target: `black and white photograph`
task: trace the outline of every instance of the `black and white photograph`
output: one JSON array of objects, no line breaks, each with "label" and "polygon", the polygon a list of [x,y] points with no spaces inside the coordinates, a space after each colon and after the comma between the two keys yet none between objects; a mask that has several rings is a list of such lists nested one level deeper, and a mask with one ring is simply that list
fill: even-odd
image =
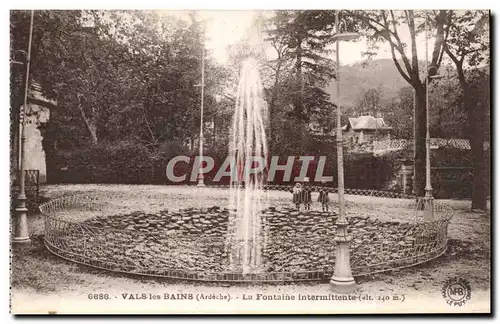
[{"label": "black and white photograph", "polygon": [[485,9],[281,9],[267,10],[131,9],[9,9],[9,22],[10,198],[10,248],[10,314],[283,314],[490,314],[492,287],[491,223],[492,149],[490,28],[492,12]]}]

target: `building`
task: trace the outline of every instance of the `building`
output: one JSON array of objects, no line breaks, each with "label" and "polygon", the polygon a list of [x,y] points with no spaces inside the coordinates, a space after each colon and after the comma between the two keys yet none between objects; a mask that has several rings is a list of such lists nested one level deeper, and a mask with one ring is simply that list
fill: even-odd
[{"label": "building", "polygon": [[[42,96],[40,85],[34,82],[30,84],[28,96],[28,105],[25,114],[25,122],[24,126],[25,138],[26,138],[24,152],[25,170],[38,170],[40,183],[46,182],[46,175],[47,175],[45,154],[42,143],[43,137],[39,128],[40,124],[47,123],[50,117],[50,109],[54,107],[56,103]],[[11,166],[16,170],[19,165],[18,154],[19,139],[17,133],[12,147],[14,160]],[[18,171],[12,170],[14,172]]]},{"label": "building", "polygon": [[355,117],[349,118],[348,124],[343,127],[343,137],[344,141],[352,145],[359,144],[371,143],[375,140],[380,140],[388,137],[392,128],[387,125],[382,118],[377,118],[368,115],[366,116]]}]

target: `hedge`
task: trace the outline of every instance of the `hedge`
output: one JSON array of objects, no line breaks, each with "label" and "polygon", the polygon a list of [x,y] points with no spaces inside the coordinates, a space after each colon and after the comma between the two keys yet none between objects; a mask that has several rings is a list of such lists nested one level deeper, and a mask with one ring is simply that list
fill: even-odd
[{"label": "hedge", "polygon": [[[48,183],[105,183],[128,184],[172,184],[166,177],[166,167],[169,160],[178,155],[186,155],[190,157],[190,163],[177,163],[175,169],[176,175],[187,174],[185,183],[190,183],[189,179],[197,151],[190,153],[175,143],[154,149],[140,143],[131,141],[124,141],[117,143],[106,143],[68,151],[59,151],[47,157]],[[344,153],[344,180],[346,188],[384,190],[399,190],[394,184],[402,160],[413,158],[413,153],[407,150],[393,152],[380,156],[375,156],[370,153]],[[457,149],[432,150],[431,165],[439,169],[432,169],[432,182],[435,198],[462,198],[471,196],[472,169],[466,169],[471,166],[471,152]],[[333,181],[327,184],[333,187],[337,187],[337,159],[334,145],[315,152],[316,159],[310,162],[307,175],[314,184],[315,175],[319,156],[327,156],[323,175],[333,176]],[[213,171],[205,175],[205,183],[214,184],[213,179],[219,167],[227,157],[227,148],[223,147],[216,151],[207,150],[205,154],[214,158],[215,167]],[[301,168],[300,157],[296,156],[291,181],[283,181],[284,172],[277,171],[273,184],[292,184],[295,177],[299,175]],[[224,177],[216,184],[229,184],[229,177]],[[281,156],[278,164],[284,164],[288,156]]]}]

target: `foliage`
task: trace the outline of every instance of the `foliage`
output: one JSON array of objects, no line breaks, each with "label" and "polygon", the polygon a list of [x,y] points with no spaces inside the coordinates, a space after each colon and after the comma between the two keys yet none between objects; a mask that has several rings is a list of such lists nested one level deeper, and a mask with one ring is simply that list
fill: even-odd
[{"label": "foliage", "polygon": [[376,116],[380,115],[381,109],[382,109],[381,104],[381,94],[382,90],[380,86],[376,88],[371,88],[364,90],[360,97],[358,99],[356,105],[356,110],[362,115],[367,115]]},{"label": "foliage", "polygon": [[[269,41],[279,43],[284,47],[283,58],[288,61],[293,72],[289,73],[286,80],[290,94],[293,99],[293,115],[300,120],[309,121],[309,116],[311,112],[311,107],[308,103],[307,93],[312,91],[321,94],[319,98],[325,109],[331,108],[327,97],[322,88],[334,75],[333,62],[327,58],[327,47],[331,42],[333,23],[331,12],[319,11],[277,11],[275,16],[271,19],[269,31]],[[323,108],[319,105],[318,109]]]},{"label": "foliage", "polygon": [[414,92],[412,87],[403,87],[398,92],[397,96],[390,101],[387,111],[384,112],[384,117],[387,124],[392,127],[391,133],[395,138],[402,139],[413,139],[414,133],[413,135],[414,107]]},{"label": "foliage", "polygon": [[[452,148],[439,148],[431,150],[431,183],[433,190],[433,196],[438,199],[443,199],[470,198],[472,194],[472,182],[473,184],[472,167],[473,155],[471,150],[467,150]],[[375,158],[387,171],[384,179],[395,179],[402,160],[410,161],[413,157],[413,153],[412,149],[406,149],[404,150],[390,152]],[[486,187],[488,185],[490,177],[488,173]],[[490,158],[488,154],[486,158],[488,162]]]},{"label": "foliage", "polygon": [[[101,142],[111,143],[125,140],[147,148],[152,159],[159,158],[164,146],[184,146],[187,139],[194,144],[199,134],[201,96],[199,87],[203,41],[202,36],[203,25],[193,15],[190,22],[150,11],[35,11],[35,32],[33,38],[33,47],[31,79],[41,84],[43,95],[58,102],[52,111],[50,121],[45,125],[40,125],[44,138],[44,147],[47,154],[57,155],[59,150],[91,150],[87,144],[97,145]],[[226,70],[213,63],[207,53],[205,63],[205,78],[204,118],[210,124],[226,119],[227,113],[216,109],[216,96],[220,91]],[[11,40],[13,48],[24,48],[27,42],[27,30],[29,26],[29,12],[14,10],[11,14]],[[12,99],[21,99],[21,82],[11,82]],[[17,66],[12,66],[12,76],[14,81],[20,78]],[[55,156],[48,156],[48,169],[54,168]],[[17,111],[10,115],[14,125]],[[11,107],[18,109],[19,101]]]},{"label": "foliage", "polygon": [[122,141],[124,142],[100,143],[77,150],[59,150],[54,154],[52,167],[49,171],[49,181],[56,183],[127,183],[131,184],[144,183],[151,183],[153,166],[150,157],[150,152],[145,146],[137,145],[137,143]]},{"label": "foliage", "polygon": [[[415,112],[414,116],[415,124],[414,130],[415,148],[415,178],[414,187],[418,196],[424,196],[425,176],[425,161],[426,107],[426,77],[435,75],[442,62],[444,50],[444,19],[446,14],[446,10],[432,11],[394,10],[354,10],[346,13],[362,22],[360,32],[367,38],[369,46],[367,55],[373,55],[377,49],[377,43],[382,42],[389,44],[394,64],[401,75],[415,90]],[[435,68],[424,71],[424,76],[422,80],[417,51],[417,36],[424,30],[427,36],[428,27],[432,23],[432,31],[435,31],[435,40],[429,65]],[[408,41],[404,41],[401,25],[407,26],[409,33]]]},{"label": "foliage", "polygon": [[[36,11],[33,39],[31,80],[41,84],[43,95],[58,102],[52,110],[49,123],[41,126],[49,173],[74,164],[71,179],[79,181],[93,169],[99,181],[115,181],[119,173],[129,182],[159,181],[169,156],[184,154],[192,156],[198,153],[201,97],[200,89],[201,61],[204,44],[204,24],[194,12],[183,19],[152,11],[43,11]],[[348,86],[362,91],[357,102],[342,105],[344,125],[348,117],[365,112],[375,115],[379,112],[393,129],[397,138],[417,139],[416,160],[421,162],[425,124],[425,81],[422,61],[416,55],[416,37],[423,32],[424,18],[428,21],[429,34],[437,39],[432,50],[431,64],[440,67],[445,52],[455,64],[455,69],[446,66],[446,78],[431,82],[429,90],[430,102],[430,124],[432,137],[465,137],[475,129],[489,135],[489,126],[483,117],[489,115],[489,70],[482,66],[488,62],[488,13],[471,11],[380,11],[344,11],[340,13],[340,31],[359,31],[372,45],[379,41],[389,43],[393,56],[392,67],[399,75],[391,79],[397,87],[388,85],[384,78],[387,73],[387,64],[367,66],[363,79],[372,74],[371,82]],[[209,51],[205,51],[204,125],[205,129],[205,152],[222,159],[226,154],[240,64],[245,57],[250,55],[259,58],[270,120],[268,137],[272,155],[326,155],[328,159],[328,174],[335,174],[336,149],[333,143],[315,136],[310,129],[313,123],[329,134],[335,125],[335,106],[331,101],[328,86],[336,76],[333,63],[330,59],[335,18],[333,11],[318,10],[278,11],[269,18],[258,17],[254,27],[262,26],[264,44],[255,44],[254,35],[249,34],[239,43],[231,46],[228,64],[224,68],[213,61]],[[11,57],[21,60],[19,49],[26,49],[30,16],[28,11],[11,11]],[[22,103],[24,70],[22,65],[11,65],[11,141],[15,133],[19,107]],[[102,156],[111,157],[108,164],[129,171],[129,176],[114,171],[106,178],[107,167],[96,166],[103,161]],[[360,67],[345,67],[346,82],[355,83],[348,73],[359,75]],[[360,176],[379,165],[366,160],[369,167],[354,169]],[[400,33],[403,26],[409,28],[410,34],[406,42]],[[275,50],[272,56],[258,48],[265,45]],[[140,166],[142,174],[132,170],[132,163]],[[401,80],[406,80],[410,86],[401,88]],[[142,155],[136,161],[131,155]],[[472,141],[474,148],[478,148],[477,141]],[[466,119],[469,123],[468,130],[464,125]],[[417,133],[413,134],[415,120]]]},{"label": "foliage", "polygon": [[[487,121],[488,107],[483,100],[475,98],[490,98],[484,91],[490,87],[478,87],[477,81],[486,78],[479,76],[485,72],[477,68],[485,64],[489,64],[489,12],[480,10],[455,12],[449,9],[446,16],[445,41],[444,51],[453,62],[456,68],[458,79],[464,99],[464,106],[467,114],[468,128],[468,135],[473,153],[473,164],[474,168],[473,181],[472,209],[486,210],[486,183],[485,178],[487,171],[487,166],[483,146]],[[475,73],[466,73],[472,69]]]}]

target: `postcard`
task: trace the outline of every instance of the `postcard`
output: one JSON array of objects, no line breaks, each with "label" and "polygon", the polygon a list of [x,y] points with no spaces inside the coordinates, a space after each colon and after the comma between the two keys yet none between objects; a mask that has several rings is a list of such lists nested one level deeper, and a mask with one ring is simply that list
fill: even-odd
[{"label": "postcard", "polygon": [[93,10],[11,10],[10,15],[10,98],[11,278],[10,310],[12,314],[415,314],[454,313],[490,314],[491,310],[491,191],[490,12],[486,10],[268,10],[257,11]]}]

